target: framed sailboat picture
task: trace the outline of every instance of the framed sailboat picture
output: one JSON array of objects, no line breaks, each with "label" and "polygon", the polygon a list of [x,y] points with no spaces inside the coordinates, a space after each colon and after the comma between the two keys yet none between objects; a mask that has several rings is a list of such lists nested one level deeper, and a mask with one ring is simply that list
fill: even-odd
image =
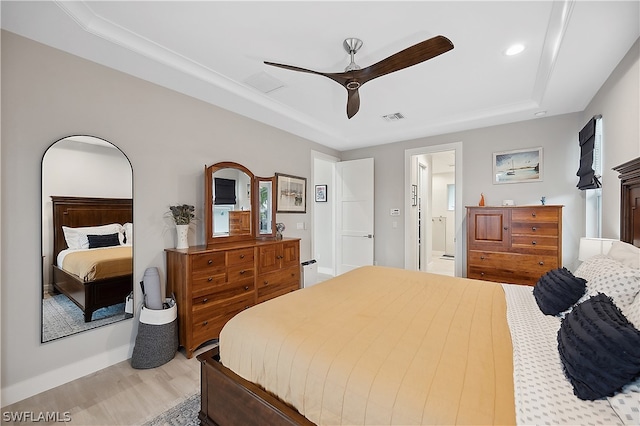
[{"label": "framed sailboat picture", "polygon": [[543,152],[542,147],[524,149],[498,152],[493,153],[493,184],[515,183],[538,182],[543,180]]}]

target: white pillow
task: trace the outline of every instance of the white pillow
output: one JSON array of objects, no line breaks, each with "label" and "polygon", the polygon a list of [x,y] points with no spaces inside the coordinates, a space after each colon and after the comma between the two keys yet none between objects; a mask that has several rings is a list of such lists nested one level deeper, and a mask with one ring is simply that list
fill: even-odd
[{"label": "white pillow", "polygon": [[616,305],[621,309],[631,304],[640,290],[640,269],[629,268],[616,260],[604,255],[598,255],[590,258],[583,262],[573,275],[586,279],[587,294],[583,298],[586,296],[593,296],[599,293],[603,293],[611,297]]},{"label": "white pillow", "polygon": [[117,233],[121,244],[124,242],[124,229],[122,225],[118,224],[110,224],[106,225],[91,227],[82,227],[74,228],[62,226],[62,229],[69,249],[89,249],[89,244],[87,235],[104,235]]},{"label": "white pillow", "polygon": [[631,304],[621,309],[626,318],[633,324],[636,329],[640,330],[640,293],[635,298]]},{"label": "white pillow", "polygon": [[607,255],[608,256],[620,262],[626,266],[637,269],[640,269],[640,248],[634,246],[628,243],[620,241],[614,241]]},{"label": "white pillow", "polygon": [[614,265],[618,262],[605,255],[596,255],[587,259],[579,265],[574,274],[576,276],[584,279],[590,281],[601,273],[603,267],[611,267],[612,263]]},{"label": "white pillow", "polygon": [[132,245],[133,241],[133,224],[131,223],[125,223],[123,226],[124,232],[126,239],[126,245]]}]

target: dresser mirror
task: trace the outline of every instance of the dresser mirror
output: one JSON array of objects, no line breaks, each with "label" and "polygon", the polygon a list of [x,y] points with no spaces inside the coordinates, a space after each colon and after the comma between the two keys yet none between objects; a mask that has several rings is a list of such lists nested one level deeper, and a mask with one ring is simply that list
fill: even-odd
[{"label": "dresser mirror", "polygon": [[[42,306],[41,339],[43,343],[133,317],[125,307],[133,288],[133,227],[132,166],[125,154],[111,143],[93,136],[70,136],[57,141],[50,146],[43,156],[41,168],[42,188],[41,198],[42,214],[41,232],[42,252],[42,270],[41,297]],[[91,256],[97,255],[117,266],[104,268]]]},{"label": "dresser mirror", "polygon": [[256,234],[255,230],[253,202],[254,198],[254,174],[242,165],[231,162],[221,162],[205,168],[205,213],[207,245],[215,244],[230,241],[237,241],[247,239],[254,239]]},{"label": "dresser mirror", "polygon": [[275,197],[275,176],[270,178],[258,177],[256,179],[258,183],[258,192],[257,196],[258,206],[258,219],[257,228],[260,237],[270,237],[275,235],[275,209],[273,208]]}]

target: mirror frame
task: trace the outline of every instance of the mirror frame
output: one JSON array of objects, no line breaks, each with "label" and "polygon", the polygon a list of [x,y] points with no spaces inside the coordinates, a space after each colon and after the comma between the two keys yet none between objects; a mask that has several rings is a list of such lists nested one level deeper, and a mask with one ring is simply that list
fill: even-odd
[{"label": "mirror frame", "polygon": [[[127,155],[117,145],[103,138],[86,134],[71,134],[55,141],[46,148],[41,158],[40,171],[40,244],[41,248],[40,269],[40,343],[45,344],[99,328],[107,326],[133,318],[133,314],[125,312],[123,318],[112,321],[108,321],[96,326],[95,323],[78,330],[63,335],[59,335],[45,340],[45,314],[44,309],[45,285],[53,283],[53,265],[56,261],[53,257],[50,261],[46,258],[67,247],[66,240],[55,231],[50,225],[55,225],[53,212],[48,210],[45,215],[44,195],[48,195],[48,199],[59,199],[65,207],[81,201],[80,209],[85,209],[89,206],[105,209],[106,201],[110,206],[116,206],[116,213],[111,214],[110,217],[123,216],[118,211],[120,206],[130,208],[130,222],[133,223],[134,203],[133,165]],[[106,198],[102,196],[85,196],[81,195],[61,196],[55,194],[45,194],[45,165],[47,161],[47,156],[57,144],[67,140],[81,139],[88,138],[96,141],[99,145],[108,144],[111,149],[117,150],[128,164],[129,168],[131,184],[131,198],[122,197]],[[135,252],[132,247],[132,272],[130,282],[131,288],[129,294],[133,294],[135,270]],[[45,229],[45,216],[51,221]],[[45,232],[49,240],[45,249]],[[73,297],[65,296],[73,303]],[[80,224],[85,227],[91,224]],[[125,297],[121,301],[126,304]]]},{"label": "mirror frame", "polygon": [[[275,176],[271,177],[256,177],[256,198],[254,204],[258,213],[254,218],[255,220],[255,230],[256,228],[258,238],[270,238],[275,237],[276,233],[276,229],[275,225],[276,221],[276,211],[275,207],[276,193],[276,177]],[[271,182],[271,197],[272,201],[271,212],[271,233],[260,233],[259,228],[260,230],[260,195],[259,191],[260,187],[260,182]]]},{"label": "mirror frame", "polygon": [[[256,180],[254,174],[248,169],[242,165],[234,162],[220,162],[207,167],[205,165],[205,209],[204,216],[205,222],[206,242],[207,246],[230,242],[256,239],[256,216],[255,212],[256,204]],[[251,197],[251,232],[243,235],[225,236],[213,237],[213,192],[214,184],[213,175],[216,171],[227,168],[231,168],[239,170],[243,172],[248,176],[251,187],[250,191]]]}]

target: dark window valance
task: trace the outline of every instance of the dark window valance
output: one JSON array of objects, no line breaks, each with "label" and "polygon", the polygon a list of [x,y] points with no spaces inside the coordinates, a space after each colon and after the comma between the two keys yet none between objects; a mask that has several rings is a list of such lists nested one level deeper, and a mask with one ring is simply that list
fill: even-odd
[{"label": "dark window valance", "polygon": [[593,168],[594,152],[596,129],[596,120],[602,116],[596,116],[591,119],[579,133],[580,155],[580,163],[579,168],[576,174],[580,178],[577,187],[581,190],[601,188],[601,183],[596,175]]},{"label": "dark window valance", "polygon": [[236,204],[236,181],[232,179],[214,178],[215,191],[214,194],[214,205],[229,205]]}]

